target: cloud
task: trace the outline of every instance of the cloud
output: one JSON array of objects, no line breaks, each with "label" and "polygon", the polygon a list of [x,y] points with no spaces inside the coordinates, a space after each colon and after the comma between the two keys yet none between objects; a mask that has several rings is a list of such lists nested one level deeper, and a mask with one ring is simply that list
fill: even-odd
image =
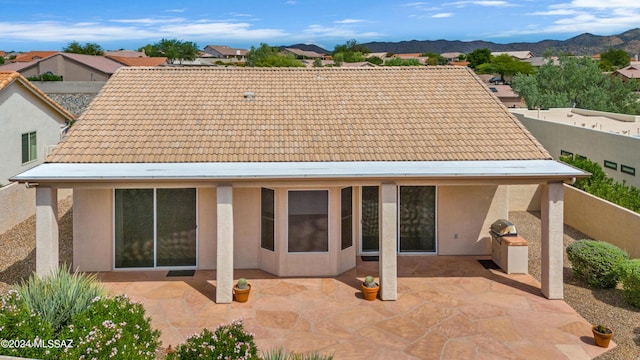
[{"label": "cloud", "polygon": [[366,20],[354,19],[344,19],[342,20],[334,21],[334,23],[339,24],[348,24],[361,23],[365,21]]},{"label": "cloud", "polygon": [[514,4],[512,4],[506,1],[495,1],[488,0],[484,1],[460,1],[449,3],[443,4],[449,6],[461,7],[465,7],[469,5],[483,6],[490,7],[504,7],[517,6]]},{"label": "cloud", "polygon": [[451,17],[455,14],[451,13],[440,13],[430,16],[433,18],[446,18]]},{"label": "cloud", "polygon": [[186,8],[181,8],[183,9],[171,9],[165,10],[165,12],[174,13],[182,13],[186,11]]}]

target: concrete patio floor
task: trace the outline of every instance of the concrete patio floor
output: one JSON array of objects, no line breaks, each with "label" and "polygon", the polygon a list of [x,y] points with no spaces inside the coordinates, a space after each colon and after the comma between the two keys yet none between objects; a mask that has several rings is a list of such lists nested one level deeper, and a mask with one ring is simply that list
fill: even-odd
[{"label": "concrete patio floor", "polygon": [[398,301],[365,301],[360,292],[360,284],[365,275],[378,275],[378,261],[358,261],[357,268],[333,278],[278,278],[260,270],[235,270],[235,278],[246,277],[253,287],[248,303],[215,304],[215,271],[197,271],[193,277],[166,277],[167,271],[117,272],[98,273],[98,278],[114,293],[124,293],[144,305],[154,327],[162,331],[163,348],[184,342],[187,336],[236,319],[243,319],[246,329],[254,334],[256,342],[261,351],[279,347],[298,352],[317,351],[324,354],[333,354],[335,359],[564,359],[578,360],[596,357],[607,350],[594,345],[590,324],[562,300],[546,300],[540,293],[540,284],[530,275],[508,275],[496,270],[487,270],[477,261],[478,257],[413,256],[398,258]]}]

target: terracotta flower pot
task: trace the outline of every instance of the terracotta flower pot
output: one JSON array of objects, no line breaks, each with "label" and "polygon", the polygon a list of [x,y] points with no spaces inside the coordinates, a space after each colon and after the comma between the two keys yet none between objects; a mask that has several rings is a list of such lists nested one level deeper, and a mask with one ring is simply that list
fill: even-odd
[{"label": "terracotta flower pot", "polygon": [[609,333],[603,333],[596,331],[596,327],[595,324],[592,328],[595,344],[600,347],[607,348],[609,345],[610,341],[613,336],[613,330]]},{"label": "terracotta flower pot", "polygon": [[247,284],[248,287],[245,289],[240,289],[234,286],[234,296],[236,301],[239,302],[247,302],[251,288],[251,284]]},{"label": "terracotta flower pot", "polygon": [[379,285],[374,288],[371,288],[367,287],[363,284],[361,286],[362,288],[362,292],[365,299],[369,301],[373,301],[376,300],[379,289]]}]

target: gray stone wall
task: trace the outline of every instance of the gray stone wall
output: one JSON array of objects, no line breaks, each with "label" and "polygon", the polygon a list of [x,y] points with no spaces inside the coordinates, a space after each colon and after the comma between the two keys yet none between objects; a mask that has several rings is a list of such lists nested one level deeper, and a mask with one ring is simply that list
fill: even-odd
[{"label": "gray stone wall", "polygon": [[63,107],[77,117],[78,117],[84,112],[90,103],[97,94],[58,94],[51,93],[46,94]]}]

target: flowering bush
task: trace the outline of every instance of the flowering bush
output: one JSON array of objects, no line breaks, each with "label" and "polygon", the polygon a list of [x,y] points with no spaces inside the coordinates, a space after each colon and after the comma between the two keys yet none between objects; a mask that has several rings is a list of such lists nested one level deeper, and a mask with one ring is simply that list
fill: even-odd
[{"label": "flowering bush", "polygon": [[112,297],[101,297],[95,298],[93,304],[84,312],[74,317],[69,325],[64,327],[58,337],[65,339],[73,339],[73,348],[64,349],[65,357],[76,359],[90,359],[94,358],[101,359],[115,358],[122,359],[154,359],[160,332],[151,328],[150,318],[145,318],[145,311],[141,304],[135,303],[124,295]]},{"label": "flowering bush", "polygon": [[219,326],[212,332],[206,328],[200,333],[189,337],[185,343],[179,345],[174,353],[168,354],[167,359],[223,359],[227,360],[236,359],[259,359],[257,355],[257,348],[255,344],[253,335],[245,332],[243,325],[241,321],[234,321],[230,324],[223,324]]}]

